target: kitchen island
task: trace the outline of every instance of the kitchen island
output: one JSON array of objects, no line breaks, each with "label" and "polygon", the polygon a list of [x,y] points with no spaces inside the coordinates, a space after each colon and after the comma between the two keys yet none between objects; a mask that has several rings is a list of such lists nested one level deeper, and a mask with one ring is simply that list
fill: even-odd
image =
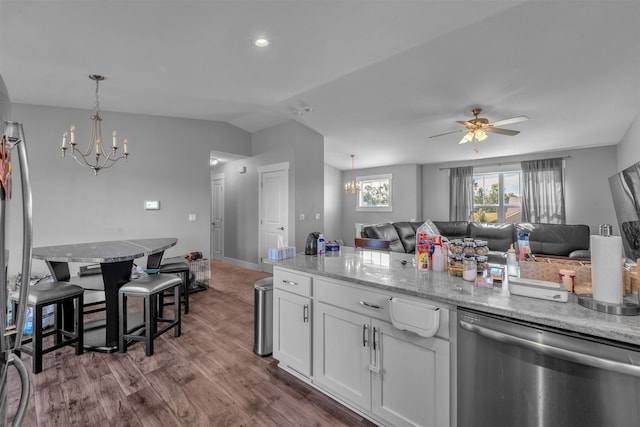
[{"label": "kitchen island", "polygon": [[566,330],[636,345],[640,345],[640,316],[620,316],[598,312],[578,305],[576,296],[570,293],[568,302],[564,303],[519,296],[503,294],[499,283],[492,288],[477,287],[459,277],[452,277],[447,272],[417,271],[412,264],[413,255],[408,254],[361,250],[344,246],[340,252],[323,257],[299,255],[294,258],[270,262],[277,266],[310,274],[346,281],[373,288],[400,293],[443,303],[453,306],[463,307]]},{"label": "kitchen island", "polygon": [[299,255],[294,258],[270,262],[274,265],[273,322],[273,355],[280,367],[382,426],[425,426],[564,425],[569,426],[640,425],[640,417],[635,409],[640,388],[640,320],[639,316],[619,316],[593,311],[578,304],[576,296],[571,294],[567,303],[507,294],[500,284],[492,288],[480,287],[444,272],[419,271],[414,268],[411,254],[343,248],[340,252],[328,254],[322,257]]}]

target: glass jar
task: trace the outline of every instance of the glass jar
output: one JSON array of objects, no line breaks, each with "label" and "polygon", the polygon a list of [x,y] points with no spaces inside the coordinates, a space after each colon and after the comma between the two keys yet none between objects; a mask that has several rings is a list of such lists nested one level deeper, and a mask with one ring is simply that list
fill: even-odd
[{"label": "glass jar", "polygon": [[472,241],[466,241],[465,243],[464,241],[463,255],[466,257],[470,257],[475,256],[476,252],[475,251],[475,243]]},{"label": "glass jar", "polygon": [[488,257],[486,256],[481,255],[476,257],[477,267],[477,272],[484,275],[488,270],[489,269],[488,262]]},{"label": "glass jar", "polygon": [[462,255],[455,255],[449,258],[449,265],[452,267],[462,267],[463,263],[462,264],[462,259],[463,259]]},{"label": "glass jar", "polygon": [[450,252],[455,256],[456,255],[461,255],[463,251],[463,241],[459,239],[455,239],[450,242],[449,247]]},{"label": "glass jar", "polygon": [[475,254],[479,256],[484,256],[488,255],[489,251],[487,241],[481,240],[476,240],[475,243],[476,247],[475,248]]},{"label": "glass jar", "polygon": [[463,260],[463,279],[467,281],[474,281],[477,277],[477,263],[475,257],[465,257]]}]

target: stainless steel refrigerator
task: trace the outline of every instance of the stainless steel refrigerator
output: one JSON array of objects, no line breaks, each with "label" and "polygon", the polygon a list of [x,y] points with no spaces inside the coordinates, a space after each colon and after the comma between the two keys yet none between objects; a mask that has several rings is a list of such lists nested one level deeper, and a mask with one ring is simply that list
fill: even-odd
[{"label": "stainless steel refrigerator", "polygon": [[[0,78],[0,268],[2,269],[0,291],[0,331],[4,333],[0,339],[0,426],[8,426],[8,419],[12,419],[12,426],[20,426],[25,416],[29,397],[29,377],[28,372],[21,360],[15,353],[22,339],[31,272],[32,240],[32,200],[27,151],[22,123],[11,120],[11,107],[8,92],[1,75]],[[21,385],[20,401],[13,415],[8,413],[8,399],[9,393],[8,384],[9,370],[13,368],[17,369]],[[9,232],[22,234],[22,246],[11,247]],[[19,259],[19,272],[10,271],[9,256]],[[9,295],[10,291],[17,301],[10,310]],[[12,177],[17,183],[18,191],[12,191]],[[22,212],[19,219],[9,214],[16,211]],[[11,209],[11,202],[21,205]],[[10,216],[13,220],[9,225]]]}]

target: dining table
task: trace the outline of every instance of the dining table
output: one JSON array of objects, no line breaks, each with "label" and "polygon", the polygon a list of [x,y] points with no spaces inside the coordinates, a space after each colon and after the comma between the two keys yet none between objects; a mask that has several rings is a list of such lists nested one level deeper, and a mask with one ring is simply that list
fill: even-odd
[{"label": "dining table", "polygon": [[69,263],[99,263],[104,287],[105,299],[105,318],[94,322],[90,325],[85,324],[84,346],[86,349],[110,353],[118,350],[119,319],[118,300],[118,291],[120,287],[131,280],[132,267],[135,259],[147,257],[147,269],[158,270],[165,250],[177,245],[177,238],[167,237],[163,238],[153,238],[66,244],[50,246],[37,247],[33,249],[33,258],[45,261],[54,280],[68,283],[71,279]]}]

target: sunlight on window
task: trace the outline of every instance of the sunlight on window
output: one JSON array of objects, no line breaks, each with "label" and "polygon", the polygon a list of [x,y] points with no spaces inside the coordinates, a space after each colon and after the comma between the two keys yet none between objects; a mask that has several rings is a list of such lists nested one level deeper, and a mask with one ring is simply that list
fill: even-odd
[{"label": "sunlight on window", "polygon": [[360,187],[360,190],[358,198],[358,210],[378,210],[391,211],[392,207],[391,201],[392,177],[391,175],[382,175],[378,176],[358,177],[357,181]]},{"label": "sunlight on window", "polygon": [[488,223],[494,222],[501,223],[515,223],[521,220],[521,171],[509,171],[511,172],[491,173],[487,173],[474,175],[473,194],[473,222]]}]

